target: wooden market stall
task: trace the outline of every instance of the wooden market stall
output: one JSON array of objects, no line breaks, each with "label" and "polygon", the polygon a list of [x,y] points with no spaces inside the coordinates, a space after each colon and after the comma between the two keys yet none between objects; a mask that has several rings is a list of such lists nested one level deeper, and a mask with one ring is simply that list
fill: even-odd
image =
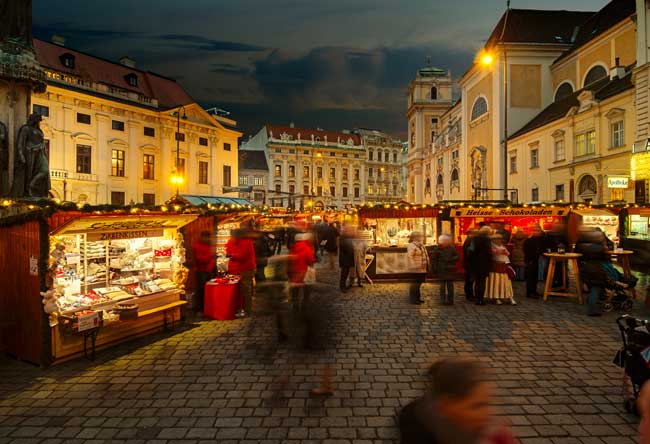
[{"label": "wooden market stall", "polygon": [[417,275],[409,269],[410,265],[406,253],[406,249],[411,232],[418,231],[423,235],[426,248],[430,250],[437,242],[437,232],[450,232],[450,226],[439,227],[438,215],[440,210],[433,207],[413,206],[405,204],[397,204],[393,205],[361,206],[358,210],[359,226],[371,233],[369,237],[373,240],[367,254],[374,256],[367,269],[368,276],[373,280],[411,279]]},{"label": "wooden market stall", "polygon": [[204,227],[212,224],[212,216],[202,216],[198,213],[167,211],[153,211],[138,209],[99,209],[56,206],[39,207],[31,205],[16,210],[12,216],[0,219],[0,279],[3,290],[0,294],[0,348],[19,359],[45,366],[72,358],[134,337],[171,326],[179,320],[188,274],[185,264],[185,244],[191,244]]}]

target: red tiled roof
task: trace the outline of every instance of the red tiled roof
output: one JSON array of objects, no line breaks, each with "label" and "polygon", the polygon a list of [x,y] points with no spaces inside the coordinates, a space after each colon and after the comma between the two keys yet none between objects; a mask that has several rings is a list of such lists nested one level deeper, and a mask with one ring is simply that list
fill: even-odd
[{"label": "red tiled roof", "polygon": [[336,132],[303,128],[296,128],[288,126],[274,125],[266,125],[267,135],[271,136],[272,132],[273,137],[279,139],[283,132],[293,137],[295,141],[300,133],[300,139],[306,141],[311,141],[313,135],[314,139],[318,137],[322,141],[324,141],[326,137],[328,142],[337,143],[339,139],[341,139],[341,143],[346,144],[351,137],[355,146],[361,145],[361,141],[359,136],[355,134],[348,134],[340,132]]},{"label": "red tiled roof", "polygon": [[[40,40],[34,38],[34,46],[38,60],[45,68],[79,77],[96,83],[100,83],[141,94],[149,98],[157,99],[159,107],[165,109],[193,103],[194,101],[179,83],[151,72],[129,67],[65,47]],[[75,62],[74,68],[69,68],[63,65],[61,58],[64,54],[70,54],[74,56]],[[138,86],[129,85],[125,77],[130,74],[138,75]]]}]

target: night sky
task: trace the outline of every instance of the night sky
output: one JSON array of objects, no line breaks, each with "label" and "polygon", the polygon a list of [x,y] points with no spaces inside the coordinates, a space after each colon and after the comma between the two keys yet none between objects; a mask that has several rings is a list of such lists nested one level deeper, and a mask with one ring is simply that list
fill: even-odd
[{"label": "night sky", "polygon": [[[451,70],[457,79],[467,68],[505,9],[505,0],[457,0],[445,2],[433,0],[44,0],[33,0],[35,37],[49,40],[53,32],[67,37],[66,46],[113,60],[126,55],[137,60],[137,66],[179,80],[193,97],[205,107],[217,106],[230,111],[245,134],[256,133],[264,123],[287,124],[292,120],[297,125],[335,130],[357,127],[378,128],[405,139],[406,127],[406,89],[419,67],[426,66],[428,56],[433,66]],[[607,0],[513,0],[511,6],[517,8],[599,10]]]}]

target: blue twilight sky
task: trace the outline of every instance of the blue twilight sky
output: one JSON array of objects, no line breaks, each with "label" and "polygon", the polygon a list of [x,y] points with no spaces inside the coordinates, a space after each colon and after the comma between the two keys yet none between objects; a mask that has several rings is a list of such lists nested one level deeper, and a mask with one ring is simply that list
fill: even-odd
[{"label": "blue twilight sky", "polygon": [[[406,88],[418,68],[424,66],[429,55],[434,66],[451,70],[455,78],[464,72],[505,9],[505,0],[458,0],[444,2],[433,0],[46,0],[33,0],[35,37],[49,39],[54,32],[67,37],[67,46],[114,60],[126,55],[136,59],[139,68],[153,71],[179,80],[196,100],[204,106],[218,106],[230,111],[246,135],[255,132],[265,123],[287,124],[292,120],[298,125],[338,130],[343,128],[366,127],[383,129],[396,136],[405,137]],[[607,0],[511,0],[512,8],[597,10],[606,4]]]}]

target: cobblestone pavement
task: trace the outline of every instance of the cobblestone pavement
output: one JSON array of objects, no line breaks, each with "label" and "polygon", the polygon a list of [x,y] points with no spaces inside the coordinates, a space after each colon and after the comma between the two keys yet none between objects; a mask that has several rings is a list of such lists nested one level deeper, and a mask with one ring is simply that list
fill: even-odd
[{"label": "cobblestone pavement", "polygon": [[[406,304],[407,284],[377,284],[334,296],[332,320],[333,346],[320,353],[292,352],[291,346],[277,345],[272,317],[260,316],[228,322],[202,321],[187,326],[175,334],[158,334],[99,352],[95,363],[81,359],[44,370],[6,358],[0,358],[0,443],[232,443],[294,443],[361,444],[398,442],[394,416],[399,406],[422,394],[424,369],[437,357],[464,354],[480,357],[493,369],[491,377],[498,385],[498,406],[523,443],[623,444],[635,442],[636,419],[622,409],[622,373],[611,361],[621,342],[615,323],[616,311],[598,319],[585,317],[585,308],[565,299],[546,303],[519,298],[519,306],[473,306],[458,295],[455,306],[438,306],[436,284],[424,284],[423,295],[429,302],[419,307]],[[309,390],[317,385],[325,361],[334,363],[336,394],[327,400],[309,398]],[[457,293],[462,295],[461,284],[456,284]]]}]

